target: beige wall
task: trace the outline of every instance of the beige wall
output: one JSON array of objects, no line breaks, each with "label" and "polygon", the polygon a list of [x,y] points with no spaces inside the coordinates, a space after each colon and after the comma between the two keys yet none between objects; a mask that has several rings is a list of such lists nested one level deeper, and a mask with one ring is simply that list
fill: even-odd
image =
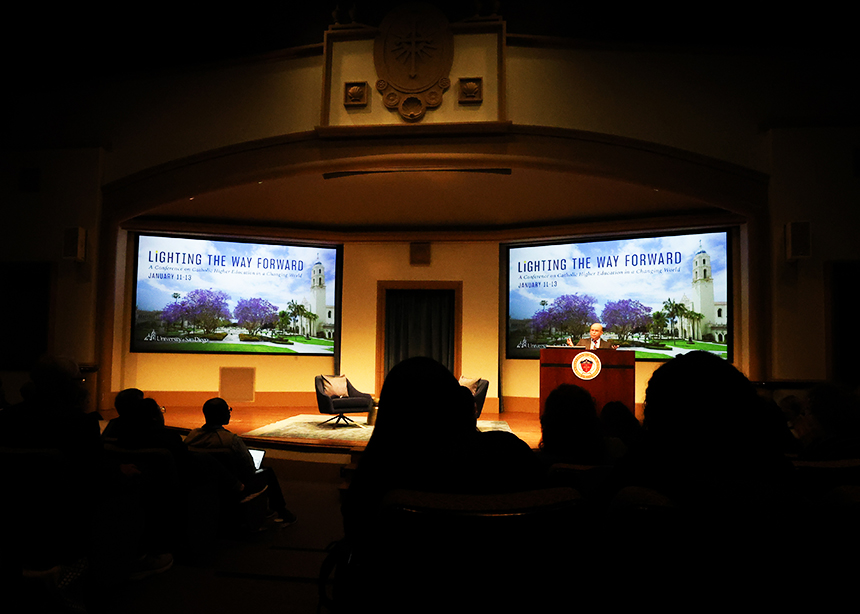
[{"label": "beige wall", "polygon": [[[773,292],[771,349],[773,358],[773,371],[777,378],[815,380],[826,378],[825,326],[830,316],[825,271],[828,262],[852,260],[860,264],[860,249],[857,237],[860,226],[860,180],[855,166],[860,136],[860,129],[839,127],[798,127],[773,130],[773,178],[771,182]],[[784,226],[787,222],[809,221],[811,230],[811,258],[788,262],[785,256]],[[848,323],[833,322],[835,343],[844,343],[851,335]],[[856,285],[856,279],[834,279],[834,283]]]},{"label": "beige wall", "polygon": [[[3,155],[3,179],[0,189],[0,258],[5,263],[26,262],[49,262],[53,269],[51,317],[48,352],[73,358],[82,364],[92,365],[96,363],[96,314],[94,308],[97,290],[101,170],[102,152],[99,148],[71,149],[64,149],[24,152],[16,156]],[[83,262],[63,259],[63,232],[69,228],[82,228],[86,234],[86,256]],[[0,373],[8,400],[14,402],[20,399],[18,392],[27,377],[22,373]],[[38,189],[32,192],[18,190],[19,175],[26,169],[39,169]],[[9,301],[22,300],[15,288],[5,287],[0,300]],[[43,327],[43,322],[3,322],[4,326]]]},{"label": "beige wall", "polygon": [[467,376],[487,378],[490,382],[488,397],[498,397],[499,311],[498,243],[492,242],[434,242],[431,247],[431,266],[409,266],[409,243],[370,243],[347,243],[344,250],[342,369],[363,390],[373,390],[375,386],[376,344],[376,309],[377,281],[462,281],[463,318],[462,373]]},{"label": "beige wall", "polygon": [[763,59],[737,56],[684,54],[643,50],[627,52],[607,49],[546,49],[514,46],[507,49],[508,117],[515,123],[553,126],[622,136],[665,145],[765,171],[764,139],[759,123],[773,101],[766,96]]},{"label": "beige wall", "polygon": [[166,76],[131,79],[112,86],[100,92],[82,112],[112,145],[112,154],[106,157],[105,183],[160,164],[231,145],[309,130],[319,124],[323,66],[322,56],[312,56],[287,60],[240,64],[224,68],[190,69]]}]

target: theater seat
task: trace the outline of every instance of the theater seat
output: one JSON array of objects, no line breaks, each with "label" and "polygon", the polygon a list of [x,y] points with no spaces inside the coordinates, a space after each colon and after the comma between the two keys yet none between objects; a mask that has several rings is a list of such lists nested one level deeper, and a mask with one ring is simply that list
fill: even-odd
[{"label": "theater seat", "polygon": [[0,536],[3,540],[4,555],[9,556],[8,560],[27,569],[46,569],[61,562],[65,556],[69,560],[83,553],[82,546],[75,537],[82,534],[83,521],[90,510],[82,511],[81,504],[92,503],[85,498],[79,485],[81,476],[77,475],[70,460],[62,451],[55,449],[31,449],[0,447],[0,474],[6,497],[0,509]]},{"label": "theater seat", "polygon": [[589,563],[588,531],[580,529],[591,525],[588,508],[574,489],[561,487],[500,494],[454,494],[404,490],[391,491],[385,498],[373,528],[374,538],[368,552],[356,552],[352,580],[359,583],[350,594],[358,609],[371,608],[381,611],[434,611],[449,609],[460,611],[490,611],[500,608],[508,612],[517,598],[526,598],[531,606],[549,594],[546,587],[567,591],[568,583],[555,580],[575,578],[581,563]]},{"label": "theater seat", "polygon": [[[228,448],[211,448],[189,447],[189,452],[196,461],[205,467],[220,494],[220,521],[223,527],[229,530],[234,529],[252,533],[260,529],[270,514],[265,484],[253,478],[241,493],[238,489],[242,483],[233,451]],[[204,458],[211,462],[200,463]]]}]

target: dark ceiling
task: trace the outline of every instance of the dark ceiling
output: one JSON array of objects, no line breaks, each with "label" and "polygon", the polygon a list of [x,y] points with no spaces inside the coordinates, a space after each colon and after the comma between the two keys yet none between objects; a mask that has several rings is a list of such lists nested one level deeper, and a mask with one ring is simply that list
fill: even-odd
[{"label": "dark ceiling", "polygon": [[[323,33],[335,21],[377,25],[396,2],[354,2],[348,3],[322,2],[241,3],[241,11],[234,5],[203,5],[205,9],[190,10],[178,2],[168,5],[100,5],[108,8],[85,8],[80,5],[56,5],[49,11],[36,4],[6,10],[18,38],[6,38],[6,78],[15,84],[19,112],[9,114],[8,143],[34,146],[33,136],[46,121],[45,108],[60,108],[40,93],[44,86],[53,94],[58,85],[84,86],[88,83],[128,78],[142,73],[250,58],[292,48],[323,43]],[[285,224],[313,229],[324,218],[334,227],[346,230],[485,227],[508,228],[524,224],[552,224],[599,217],[604,204],[611,200],[613,215],[634,217],[656,212],[668,214],[708,209],[708,204],[643,185],[545,170],[515,168],[509,175],[473,175],[446,173],[379,174],[326,179],[319,173],[252,183],[164,203],[146,214],[152,218],[210,220],[216,223]],[[668,9],[642,3],[623,8],[613,4],[512,0],[496,2],[433,2],[453,21],[496,13],[505,18],[508,34],[556,37],[577,45],[643,46],[704,53],[744,50],[759,53],[774,47],[815,46],[823,36],[836,45],[843,39],[833,35],[833,23],[849,23],[836,19],[824,30],[809,16],[756,12],[747,5],[741,10],[724,3]],[[395,195],[393,202],[409,203],[400,209],[380,203],[379,194]]]},{"label": "dark ceiling", "polygon": [[[351,2],[246,2],[238,5],[198,5],[192,8],[183,3],[133,5],[105,5],[57,4],[48,9],[35,2],[4,8],[4,20],[17,35],[4,37],[6,68],[22,78],[49,75],[54,79],[108,79],[150,70],[247,57],[299,46],[322,43],[324,31],[336,20],[377,26],[389,10],[402,1],[359,1]],[[817,46],[823,44],[855,44],[845,20],[837,14],[817,18],[813,12],[766,11],[747,4],[731,3],[660,6],[654,3],[630,3],[624,7],[611,3],[560,2],[539,0],[502,0],[494,2],[443,0],[428,3],[438,6],[452,22],[476,16],[502,15],[511,34],[548,36],[573,40],[580,44],[641,45],[720,50],[732,48],[764,49],[773,46]]]}]

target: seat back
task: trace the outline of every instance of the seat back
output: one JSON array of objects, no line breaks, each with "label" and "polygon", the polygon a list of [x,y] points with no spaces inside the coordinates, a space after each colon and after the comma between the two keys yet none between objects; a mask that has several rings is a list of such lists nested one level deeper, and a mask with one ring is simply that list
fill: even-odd
[{"label": "seat back", "polygon": [[170,451],[164,448],[124,448],[112,443],[105,442],[104,448],[107,458],[117,464],[133,464],[148,478],[158,481],[166,487],[175,488],[179,486],[179,475],[175,460]]},{"label": "seat back", "polygon": [[578,465],[562,463],[555,463],[548,468],[547,479],[550,485],[557,486],[568,486],[575,489],[587,498],[600,494],[611,478],[613,470],[612,465]]},{"label": "seat back", "polygon": [[[70,538],[85,531],[79,503],[81,496],[76,487],[77,479],[65,454],[57,449],[46,449],[2,447],[0,451],[0,475],[7,497],[0,509],[0,535],[11,560],[30,568],[50,567],[79,546]],[[58,503],[65,505],[68,513],[58,513]]]},{"label": "seat back", "polygon": [[331,397],[326,394],[324,390],[324,376],[318,374],[315,378],[315,391],[319,412],[323,414],[331,414],[336,413],[334,411]]},{"label": "seat back", "polygon": [[463,386],[468,388],[472,391],[475,403],[476,411],[476,418],[480,418],[487,394],[489,385],[489,381],[483,378],[473,379],[465,377],[460,377],[460,384]]},{"label": "seat back", "polygon": [[356,564],[368,566],[355,574],[363,581],[362,605],[374,607],[411,607],[403,601],[419,595],[420,604],[438,603],[439,607],[466,607],[465,599],[477,599],[468,607],[485,607],[490,596],[511,596],[510,586],[506,578],[515,578],[526,587],[543,578],[544,563],[557,569],[563,567],[555,561],[563,550],[584,551],[587,532],[572,530],[578,524],[587,522],[579,493],[569,488],[548,488],[533,491],[499,494],[452,494],[399,490],[388,493],[382,505],[369,553],[359,553]]},{"label": "seat back", "polygon": [[216,471],[214,477],[221,493],[221,524],[229,530],[236,529],[247,532],[254,532],[263,525],[269,513],[267,495],[262,491],[258,496],[248,497],[255,493],[257,484],[251,485],[246,484],[246,490],[240,493],[237,489],[240,482],[238,468],[232,450],[227,448],[211,448],[189,447],[189,452],[195,456],[201,456],[212,460],[210,465],[214,465],[221,470]]},{"label": "seat back", "polygon": [[487,394],[489,385],[489,381],[485,379],[479,379],[474,394],[477,412],[476,417],[480,418]]},{"label": "seat back", "polygon": [[228,472],[238,477],[238,468],[231,448],[207,448],[203,447],[189,446],[189,452],[196,454],[206,454],[215,460]]}]

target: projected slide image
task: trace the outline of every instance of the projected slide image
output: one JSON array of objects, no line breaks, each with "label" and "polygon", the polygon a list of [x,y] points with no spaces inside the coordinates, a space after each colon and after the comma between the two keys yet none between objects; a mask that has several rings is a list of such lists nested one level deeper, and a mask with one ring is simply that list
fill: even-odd
[{"label": "projected slide image", "polygon": [[638,358],[665,359],[677,353],[697,349],[712,351],[726,357],[729,351],[729,274],[727,232],[704,233],[573,243],[509,247],[507,357],[512,358],[537,358],[541,347],[566,344],[568,337],[574,343],[587,336],[590,325],[595,322],[603,323],[606,338],[623,349],[635,350]]},{"label": "projected slide image", "polygon": [[336,280],[338,249],[327,246],[304,246],[269,243],[251,243],[190,238],[139,235],[135,271],[135,309],[132,323],[131,352],[267,353],[327,355],[333,354],[336,335]]}]

